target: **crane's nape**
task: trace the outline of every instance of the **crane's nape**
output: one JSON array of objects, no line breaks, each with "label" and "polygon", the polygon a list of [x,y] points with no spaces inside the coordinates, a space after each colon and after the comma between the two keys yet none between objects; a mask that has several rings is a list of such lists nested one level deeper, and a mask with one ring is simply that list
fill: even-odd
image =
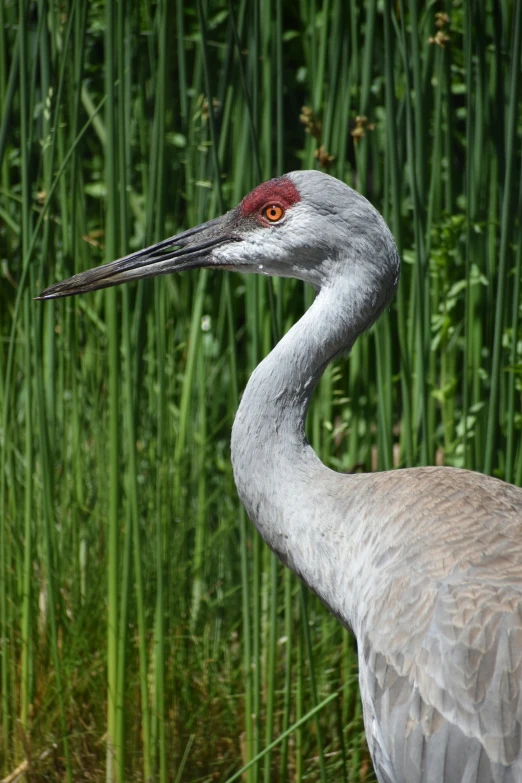
[{"label": "crane's nape", "polygon": [[335,267],[345,259],[339,249],[351,244],[362,263],[354,265],[353,274],[364,285],[363,277],[383,279],[389,301],[398,280],[399,264],[393,239],[379,213],[360,195],[338,180],[316,171],[292,173],[263,183],[246,196],[239,205],[222,216],[107,264],[78,274],[44,289],[36,299],[44,300],[71,296],[146,278],[205,267],[301,279],[318,289],[336,276]]},{"label": "crane's nape", "polygon": [[332,358],[349,349],[389,303],[398,283],[399,261],[393,237],[381,216],[362,196],[328,175],[311,171],[291,173],[260,185],[224,216],[106,265],[75,276],[45,289],[38,298],[51,299],[86,292],[146,277],[205,267],[298,278],[312,285],[317,293],[312,305],[253,372],[244,393],[232,428],[231,455],[237,491],[252,521],[270,548],[312,589],[335,616],[357,636],[360,686],[366,735],[379,783],[522,783],[522,489],[471,471],[440,467],[429,467],[350,475],[339,474],[322,464],[306,439],[305,419],[313,389]]}]

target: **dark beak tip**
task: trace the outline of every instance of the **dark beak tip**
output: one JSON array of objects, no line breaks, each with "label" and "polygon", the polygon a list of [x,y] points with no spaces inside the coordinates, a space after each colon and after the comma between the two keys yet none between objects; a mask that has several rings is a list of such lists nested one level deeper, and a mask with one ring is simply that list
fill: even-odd
[{"label": "dark beak tip", "polygon": [[234,236],[231,231],[215,230],[223,224],[225,216],[212,220],[112,262],[77,274],[44,289],[35,297],[33,301],[47,301],[76,295],[107,288],[127,282],[189,269],[201,268],[211,256],[211,250],[227,241],[237,241],[239,237]]},{"label": "dark beak tip", "polygon": [[33,301],[47,301],[60,298],[64,296],[63,294],[55,293],[51,292],[47,293],[47,289],[42,290],[37,296],[33,297]]}]

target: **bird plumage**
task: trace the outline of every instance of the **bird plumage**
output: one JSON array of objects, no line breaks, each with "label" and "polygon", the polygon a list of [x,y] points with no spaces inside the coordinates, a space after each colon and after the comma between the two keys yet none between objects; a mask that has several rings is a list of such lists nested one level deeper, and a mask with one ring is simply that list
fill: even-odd
[{"label": "bird plumage", "polygon": [[[449,468],[422,468],[372,475],[364,489],[367,524],[372,513],[382,515],[380,540],[371,542],[365,562],[364,582],[372,586],[359,602],[357,615],[361,690],[365,707],[365,722],[377,767],[379,763],[393,772],[392,781],[434,780],[507,781],[522,779],[520,738],[522,714],[520,687],[522,680],[522,492],[500,481]],[[474,778],[465,758],[471,754],[481,759]],[[443,752],[445,760],[443,775],[434,762]],[[379,741],[379,733],[369,731],[375,719],[386,742]]]},{"label": "bird plumage", "polygon": [[381,216],[364,198],[334,178],[318,172],[295,172],[257,187],[240,205],[223,217],[102,268],[78,275],[43,292],[40,298],[53,298],[117,284],[132,279],[203,266],[298,278],[311,284],[318,293],[313,304],[250,376],[232,430],[232,461],[238,492],[253,523],[278,557],[305,581],[333,613],[357,637],[360,686],[367,740],[380,783],[512,783],[522,780],[522,489],[464,469],[429,467],[370,474],[341,475],[323,466],[307,441],[304,424],[311,395],[326,366],[337,355],[348,352],[359,335],[371,326],[392,298],[399,278],[399,261],[393,239]]}]

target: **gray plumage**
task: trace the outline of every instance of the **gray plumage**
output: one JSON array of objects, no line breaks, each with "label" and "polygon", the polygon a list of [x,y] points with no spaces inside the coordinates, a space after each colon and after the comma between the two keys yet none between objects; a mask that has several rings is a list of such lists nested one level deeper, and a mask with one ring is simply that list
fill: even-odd
[{"label": "gray plumage", "polygon": [[[41,298],[64,296],[140,277],[199,266],[235,268],[254,273],[295,277],[312,284],[318,293],[312,306],[253,373],[242,398],[232,431],[232,462],[239,495],[253,523],[272,550],[309,586],[358,641],[360,687],[367,740],[380,783],[512,783],[522,780],[521,723],[522,719],[522,489],[466,470],[430,467],[369,474],[341,475],[323,466],[306,440],[304,423],[311,394],[331,358],[350,350],[357,337],[374,322],[393,297],[399,274],[399,262],[393,238],[378,212],[361,196],[334,178],[318,172],[295,172],[258,189],[224,217],[108,266],[76,276],[43,292]],[[255,201],[267,193],[266,204],[280,203],[285,215],[273,225],[267,224]],[[291,182],[298,195],[293,201],[285,189]]]}]

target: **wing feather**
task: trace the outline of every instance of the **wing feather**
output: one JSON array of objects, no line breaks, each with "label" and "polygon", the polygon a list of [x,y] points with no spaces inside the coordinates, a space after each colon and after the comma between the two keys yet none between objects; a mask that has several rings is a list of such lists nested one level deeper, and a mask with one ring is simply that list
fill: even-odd
[{"label": "wing feather", "polygon": [[397,783],[522,783],[522,491],[489,478],[463,472],[447,472],[435,468],[407,472],[406,491],[403,478],[388,474],[377,492],[373,484],[372,503],[386,511],[379,528],[379,539],[370,543],[380,551],[368,568],[362,602],[364,609],[355,625],[359,643],[360,681],[368,740],[379,780]]},{"label": "wing feather", "polygon": [[522,620],[521,615],[522,593],[512,588],[452,581],[437,590],[431,622],[417,642],[413,659],[407,667],[402,656],[385,655],[368,642],[362,648],[360,659],[361,692],[366,709],[379,727],[379,732],[370,732],[374,746],[380,741],[382,745],[376,756],[393,781],[437,783],[478,783],[522,781]]}]

